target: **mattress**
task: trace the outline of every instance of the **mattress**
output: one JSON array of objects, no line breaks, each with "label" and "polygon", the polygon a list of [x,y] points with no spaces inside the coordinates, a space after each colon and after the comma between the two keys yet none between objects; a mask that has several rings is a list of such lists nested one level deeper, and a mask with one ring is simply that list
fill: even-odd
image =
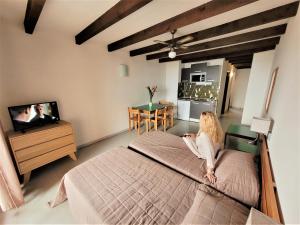
[{"label": "mattress", "polygon": [[[225,197],[216,196],[215,199],[210,191],[201,190],[201,184],[154,161],[147,158],[128,149],[122,147],[103,153],[72,169],[63,177],[56,198],[51,204],[53,208],[67,199],[72,213],[77,222],[88,224],[94,223],[101,224],[180,224],[188,213],[193,204],[197,192],[201,191],[203,197],[207,199],[212,198],[213,204],[208,207],[202,206],[208,214],[203,216],[207,217],[211,222],[218,221],[223,221],[229,224],[245,224],[249,210],[244,206]],[[238,218],[233,220],[229,218]]]},{"label": "mattress", "polygon": [[144,134],[136,138],[129,144],[129,148],[161,163],[168,167],[185,175],[196,181],[210,186],[238,201],[239,201],[249,206],[257,206],[260,192],[259,179],[255,162],[254,161],[254,155],[233,150],[223,150],[219,152],[215,167],[215,173],[217,180],[215,184],[211,184],[204,176],[206,173],[206,160],[198,158],[186,145],[182,138],[171,134],[159,131],[152,131]]},{"label": "mattress", "polygon": [[137,137],[129,144],[129,148],[130,148],[167,166],[178,171],[179,172],[184,174],[199,182],[205,183],[209,184],[207,180],[203,178],[206,173],[206,160],[204,160],[199,158],[191,152],[181,137],[176,136],[171,134],[159,131],[152,131],[154,132],[149,132]]}]

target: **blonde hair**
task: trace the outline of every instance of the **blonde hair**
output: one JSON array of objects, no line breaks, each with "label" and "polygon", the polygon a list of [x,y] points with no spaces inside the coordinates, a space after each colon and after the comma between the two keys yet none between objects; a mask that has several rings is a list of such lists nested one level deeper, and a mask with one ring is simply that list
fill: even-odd
[{"label": "blonde hair", "polygon": [[223,143],[224,135],[222,128],[218,119],[214,112],[203,112],[200,116],[200,121],[199,125],[200,127],[199,131],[197,135],[200,135],[201,132],[203,132],[207,134],[214,144],[220,144],[222,147]]}]

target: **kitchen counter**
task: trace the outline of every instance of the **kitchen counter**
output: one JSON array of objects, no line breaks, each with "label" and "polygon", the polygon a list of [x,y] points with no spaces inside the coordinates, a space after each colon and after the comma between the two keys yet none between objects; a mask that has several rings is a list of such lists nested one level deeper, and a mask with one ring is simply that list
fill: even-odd
[{"label": "kitchen counter", "polygon": [[216,101],[208,98],[178,98],[178,100],[192,101],[203,102],[214,102]]},{"label": "kitchen counter", "polygon": [[199,122],[199,116],[200,116],[202,112],[206,112],[208,111],[215,112],[216,108],[217,102],[208,98],[178,98],[178,106],[177,110],[178,114],[178,119],[187,120],[197,122]]}]

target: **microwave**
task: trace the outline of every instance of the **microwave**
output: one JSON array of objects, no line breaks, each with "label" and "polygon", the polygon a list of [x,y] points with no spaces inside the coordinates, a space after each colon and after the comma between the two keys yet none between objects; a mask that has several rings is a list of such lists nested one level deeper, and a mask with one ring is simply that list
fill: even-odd
[{"label": "microwave", "polygon": [[197,72],[189,74],[191,75],[190,82],[206,82],[206,72]]}]

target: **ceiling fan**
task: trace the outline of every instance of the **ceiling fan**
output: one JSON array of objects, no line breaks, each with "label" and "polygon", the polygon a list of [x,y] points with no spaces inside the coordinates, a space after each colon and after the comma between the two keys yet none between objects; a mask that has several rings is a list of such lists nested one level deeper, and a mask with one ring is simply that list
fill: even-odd
[{"label": "ceiling fan", "polygon": [[175,50],[178,49],[186,49],[189,47],[182,44],[186,43],[184,42],[188,42],[192,40],[193,40],[193,38],[192,36],[188,36],[181,39],[177,41],[174,40],[174,36],[177,30],[176,29],[171,31],[172,37],[171,41],[169,42],[157,40],[154,40],[154,42],[168,46],[166,48],[170,50],[168,54],[169,58],[174,58],[176,57],[176,53]]}]

